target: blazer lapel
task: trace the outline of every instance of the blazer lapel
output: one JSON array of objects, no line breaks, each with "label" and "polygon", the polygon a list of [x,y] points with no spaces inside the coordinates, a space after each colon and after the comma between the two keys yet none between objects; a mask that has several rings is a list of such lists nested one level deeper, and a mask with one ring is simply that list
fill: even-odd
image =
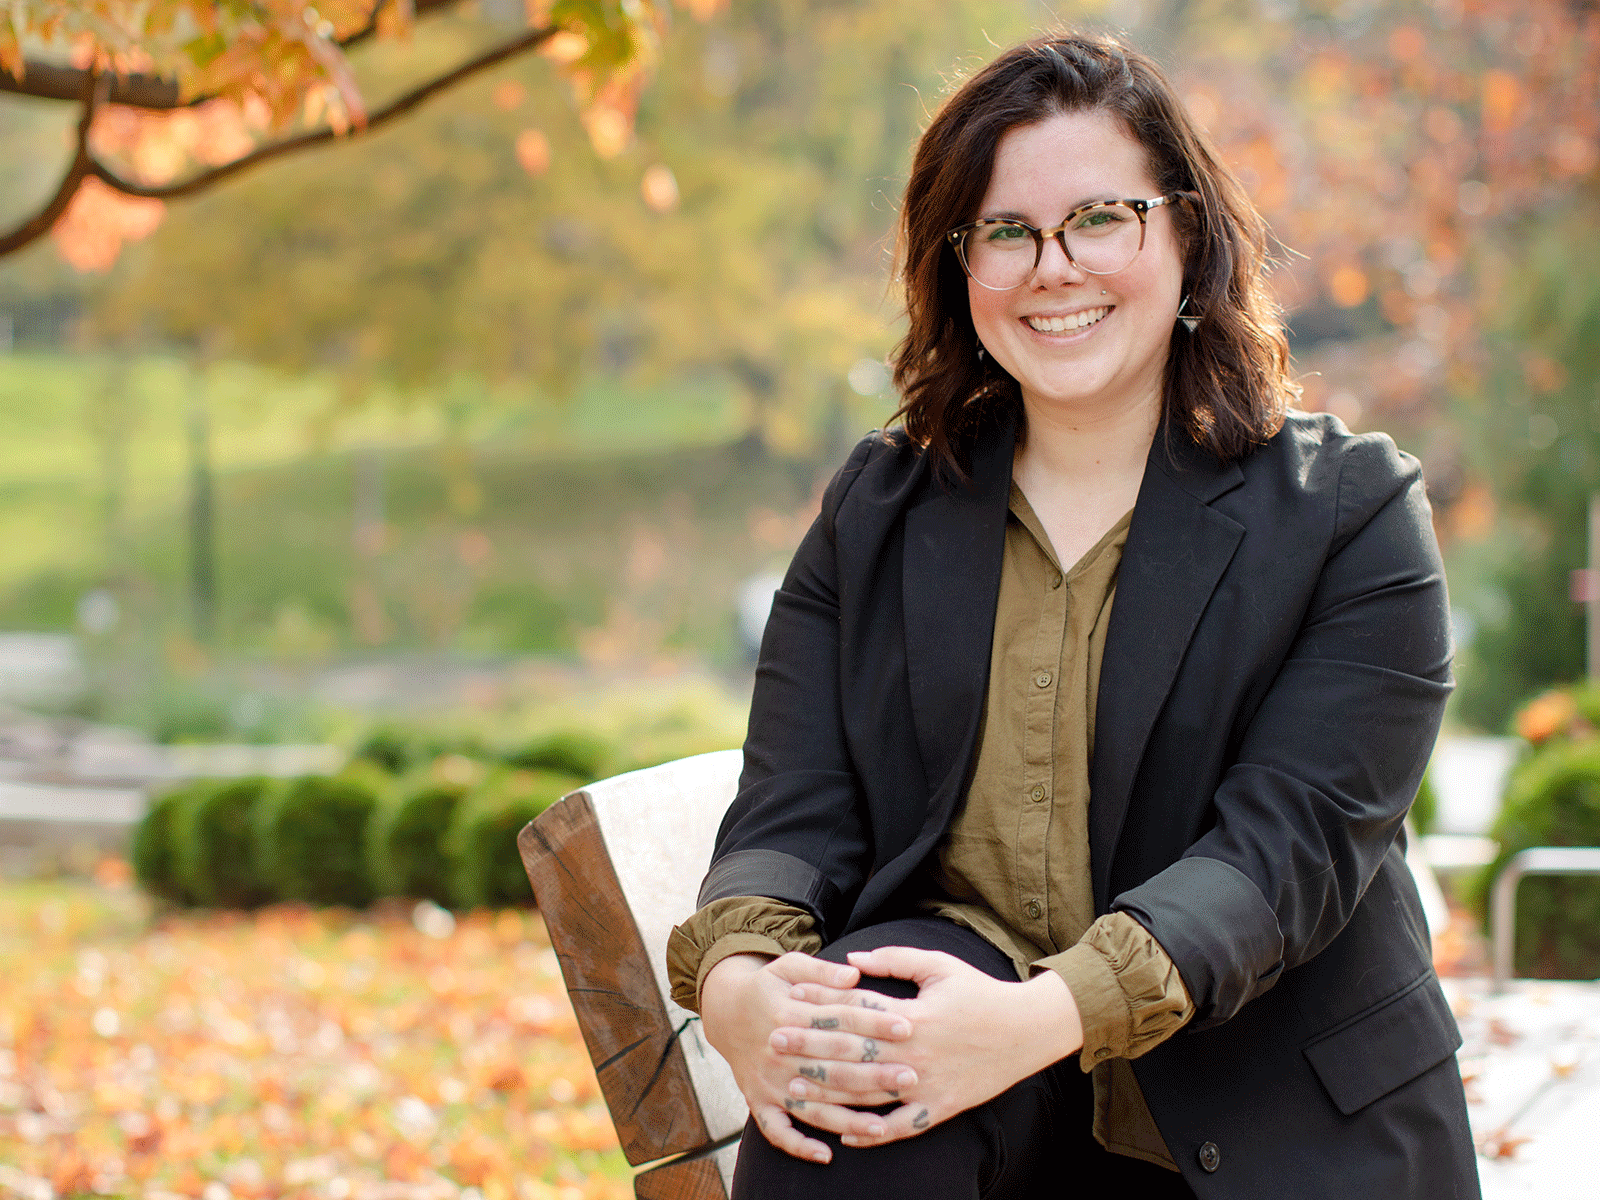
[{"label": "blazer lapel", "polygon": [[925,497],[906,512],[903,566],[903,612],[912,715],[932,802],[927,819],[943,823],[948,806],[964,785],[985,693],[1001,566],[1015,433],[1009,420],[982,440],[973,453],[971,476],[964,485],[946,488],[930,478]]},{"label": "blazer lapel", "polygon": [[1134,779],[1154,722],[1167,696],[1200,617],[1243,537],[1244,527],[1208,505],[1244,480],[1235,464],[1222,465],[1175,430],[1170,455],[1164,430],[1158,431],[1142,481],[1118,575],[1098,687],[1089,828],[1096,912],[1107,911],[1112,859],[1130,801]]}]

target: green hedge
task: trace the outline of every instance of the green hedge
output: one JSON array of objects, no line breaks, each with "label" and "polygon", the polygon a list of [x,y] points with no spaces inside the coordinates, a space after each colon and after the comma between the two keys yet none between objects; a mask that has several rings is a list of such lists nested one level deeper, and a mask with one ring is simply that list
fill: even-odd
[{"label": "green hedge", "polygon": [[454,903],[450,888],[451,870],[445,851],[445,836],[458,806],[470,790],[465,785],[425,779],[396,790],[374,810],[366,842],[369,870],[376,889],[382,894],[428,898],[444,906]]},{"label": "green hedge", "polygon": [[137,878],[146,891],[163,900],[178,904],[190,904],[196,900],[180,878],[176,849],[175,824],[193,788],[176,790],[154,797],[134,832],[131,847],[132,864]]},{"label": "green hedge", "polygon": [[271,790],[271,782],[259,777],[193,784],[182,793],[170,829],[177,874],[187,893],[199,904],[213,907],[250,908],[272,900],[273,889],[257,870],[256,811]]},{"label": "green hedge", "polygon": [[[1498,857],[1474,881],[1471,895],[1481,913],[1486,911],[1493,879],[1515,852],[1534,846],[1600,846],[1600,739],[1575,740],[1553,739],[1527,755],[1512,771],[1502,811],[1491,832],[1502,848]],[[1600,978],[1600,879],[1580,877],[1533,877],[1519,884],[1514,968],[1517,976],[1535,978]]]},{"label": "green hedge", "polygon": [[1417,834],[1425,835],[1431,832],[1437,818],[1437,798],[1431,782],[1431,774],[1425,774],[1409,812],[1409,816],[1413,827]]},{"label": "green hedge", "polygon": [[364,837],[379,797],[372,788],[351,778],[314,776],[302,778],[272,792],[257,809],[256,838],[259,871],[280,898],[360,907],[370,903],[378,894],[367,868]]},{"label": "green hedge", "polygon": [[564,773],[497,767],[477,780],[441,780],[434,771],[414,772],[407,780],[384,785],[385,776],[359,765],[339,775],[276,782],[259,779],[196,782],[157,797],[134,833],[132,857],[138,878],[149,892],[173,904],[246,908],[284,898],[360,907],[385,894],[423,898],[459,908],[530,903],[532,898],[515,840],[523,825],[588,779]]},{"label": "green hedge", "polygon": [[533,772],[509,769],[495,773],[458,806],[444,842],[451,867],[450,895],[459,907],[532,903],[533,897],[516,843],[517,834],[528,823],[565,794],[583,785],[584,780],[551,772]]},{"label": "green hedge", "polygon": [[656,718],[641,734],[610,739],[564,723],[514,739],[388,723],[367,731],[347,767],[336,775],[277,781],[255,779],[191,783],[156,799],[135,833],[133,857],[138,876],[150,892],[172,903],[246,908],[278,899],[361,906],[381,896],[407,896],[456,907],[529,903],[532,899],[515,841],[522,827],[566,793],[592,780],[719,746],[723,740],[687,709]]},{"label": "green hedge", "polygon": [[530,771],[543,770],[590,782],[606,777],[615,755],[613,747],[602,738],[579,730],[556,730],[506,750],[500,757],[506,765]]}]

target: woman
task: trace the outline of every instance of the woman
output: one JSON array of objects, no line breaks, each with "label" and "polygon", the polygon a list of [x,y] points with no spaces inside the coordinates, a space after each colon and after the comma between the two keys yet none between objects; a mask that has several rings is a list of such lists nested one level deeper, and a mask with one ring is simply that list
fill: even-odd
[{"label": "woman", "polygon": [[900,252],[910,325],[896,362],[904,431],[867,437],[835,478],[775,600],[763,647],[740,791],[724,822],[697,912],[668,948],[676,998],[699,1012],[751,1105],[735,1196],[1036,1196],[1119,1182],[1151,1197],[1475,1197],[1477,1178],[1454,1051],[1460,1039],[1430,966],[1428,938],[1399,839],[1448,694],[1450,648],[1443,578],[1417,464],[1381,435],[1352,436],[1330,417],[1290,413],[1286,344],[1263,285],[1266,229],[1151,61],[1105,39],[1052,36],[1010,50],[956,91],[921,138],[903,206]]}]

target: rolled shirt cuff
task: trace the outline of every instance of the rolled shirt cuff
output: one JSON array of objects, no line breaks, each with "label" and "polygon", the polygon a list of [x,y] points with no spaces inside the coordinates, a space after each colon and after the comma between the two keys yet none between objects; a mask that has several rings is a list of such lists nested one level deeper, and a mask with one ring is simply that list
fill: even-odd
[{"label": "rolled shirt cuff", "polygon": [[667,968],[672,1000],[690,1011],[700,1011],[700,989],[708,972],[719,962],[736,953],[758,953],[776,957],[791,951],[814,953],[822,947],[812,916],[802,909],[763,897],[727,897],[706,905],[670,933],[666,952]]},{"label": "rolled shirt cuff", "polygon": [[1155,938],[1127,913],[1112,913],[1097,920],[1076,944],[1064,952],[1034,961],[1033,970],[1054,969],[1073,993],[1085,1036],[1078,1061],[1086,1073],[1098,1064],[1114,1058],[1136,1058],[1167,1039],[1188,1021],[1195,1011],[1176,967]]}]

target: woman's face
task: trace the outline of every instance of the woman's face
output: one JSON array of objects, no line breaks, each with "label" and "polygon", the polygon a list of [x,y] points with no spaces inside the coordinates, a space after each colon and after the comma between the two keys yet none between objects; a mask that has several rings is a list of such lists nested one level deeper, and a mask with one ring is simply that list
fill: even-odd
[{"label": "woman's face", "polygon": [[[1169,206],[1149,211],[1143,248],[1128,267],[1108,276],[1087,274],[1067,259],[1058,239],[1048,239],[1034,277],[1012,290],[996,293],[968,279],[969,302],[976,333],[988,353],[1018,381],[1030,417],[1075,422],[1148,403],[1159,409],[1165,363],[1181,297],[1183,264]],[[1143,147],[1126,134],[1118,118],[1102,110],[1058,113],[1038,123],[1010,129],[1001,139],[979,217],[1013,216],[1039,228],[1053,228],[1073,209],[1093,201],[1157,197]]]}]

